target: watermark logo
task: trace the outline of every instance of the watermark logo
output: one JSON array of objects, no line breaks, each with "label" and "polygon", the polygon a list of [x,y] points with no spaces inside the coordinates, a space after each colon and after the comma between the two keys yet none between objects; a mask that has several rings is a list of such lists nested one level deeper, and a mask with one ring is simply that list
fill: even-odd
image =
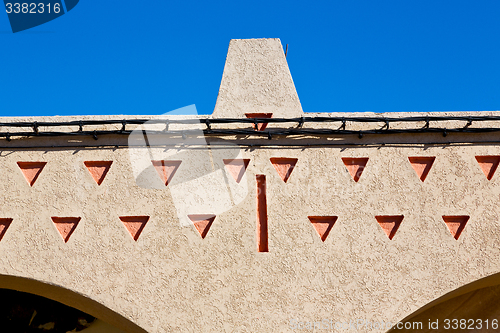
[{"label": "watermark logo", "polygon": [[[234,180],[227,168],[227,163],[242,161],[243,156],[239,146],[225,142],[206,139],[203,132],[204,124],[200,123],[195,104],[165,114],[172,123],[168,125],[151,122],[147,122],[133,130],[129,137],[128,143],[131,165],[136,183],[139,187],[154,190],[169,190],[181,226],[188,226],[193,225],[188,216],[201,214],[218,215],[241,203],[248,194],[248,182],[245,171],[238,182]],[[176,119],[192,119],[194,123],[190,124],[175,124]]]},{"label": "watermark logo", "polygon": [[32,28],[44,24],[61,16],[73,9],[78,4],[79,0],[38,0],[31,2],[28,0],[22,2],[23,0],[18,1],[4,0],[5,9],[9,19],[12,30],[14,33]]}]

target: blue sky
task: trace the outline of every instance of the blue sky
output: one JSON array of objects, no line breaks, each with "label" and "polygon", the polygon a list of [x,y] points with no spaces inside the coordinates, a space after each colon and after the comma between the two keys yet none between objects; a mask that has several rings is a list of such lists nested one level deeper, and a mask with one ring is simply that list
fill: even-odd
[{"label": "blue sky", "polygon": [[280,38],[283,44],[289,44],[288,63],[305,112],[360,112],[500,110],[500,1],[400,1],[355,0],[303,2],[293,1],[203,1],[131,0],[111,1],[82,0],[71,12],[55,20],[24,32],[12,34],[6,13],[0,15],[0,37],[2,45],[0,57],[0,116],[128,114],[160,114],[195,103],[199,113],[209,114],[213,111],[221,79],[229,40],[235,38]]}]

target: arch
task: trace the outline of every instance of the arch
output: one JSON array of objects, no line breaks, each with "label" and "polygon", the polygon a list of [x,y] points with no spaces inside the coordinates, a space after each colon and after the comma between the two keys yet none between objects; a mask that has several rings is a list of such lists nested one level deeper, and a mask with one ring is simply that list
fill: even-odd
[{"label": "arch", "polygon": [[46,283],[33,279],[22,277],[0,274],[0,288],[14,290],[28,293],[44,297],[74,308],[84,312],[93,316],[128,333],[146,333],[148,332],[123,316],[117,313],[103,305],[81,294],[57,285]]},{"label": "arch", "polygon": [[[419,332],[436,332],[436,330],[429,327],[429,323],[439,319],[441,329],[442,328],[444,319],[471,319],[484,321],[487,319],[500,319],[500,301],[500,273],[497,273],[472,282],[456,289],[432,301],[406,317],[400,321],[401,323],[414,322],[423,322],[423,329]],[[406,331],[403,329],[393,328],[387,332]],[[474,331],[481,332],[482,330],[475,329]]]}]

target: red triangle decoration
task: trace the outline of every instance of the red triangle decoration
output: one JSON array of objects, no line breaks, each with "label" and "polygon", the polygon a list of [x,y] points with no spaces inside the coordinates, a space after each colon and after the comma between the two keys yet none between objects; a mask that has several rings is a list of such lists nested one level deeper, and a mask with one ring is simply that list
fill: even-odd
[{"label": "red triangle decoration", "polygon": [[152,163],[159,175],[163,182],[166,186],[170,183],[172,179],[179,167],[182,162],[183,161],[175,160],[153,160]]},{"label": "red triangle decoration", "polygon": [[137,241],[145,226],[149,219],[149,216],[121,216],[123,217],[119,217],[122,222],[134,240]]},{"label": "red triangle decoration", "polygon": [[[245,113],[245,116],[248,118],[272,118],[273,113]],[[264,131],[266,128],[268,124],[269,123],[258,123],[256,127],[256,124],[253,124],[253,128],[257,130],[258,131]]]},{"label": "red triangle decoration", "polygon": [[13,220],[12,218],[0,218],[0,239],[1,241]]},{"label": "red triangle decoration", "polygon": [[98,185],[102,185],[101,184],[106,176],[113,162],[111,161],[85,161],[84,163],[91,175]]},{"label": "red triangle decoration", "polygon": [[408,157],[413,169],[414,169],[421,181],[424,182],[435,160],[435,157]]},{"label": "red triangle decoration", "polygon": [[195,227],[200,234],[203,240],[205,238],[213,222],[216,217],[216,215],[206,214],[199,214],[197,215],[188,215],[189,218],[193,223]]},{"label": "red triangle decoration", "polygon": [[81,219],[80,217],[52,217],[52,219],[56,227],[63,239],[65,243],[68,242],[69,239],[72,234],[75,230],[78,224]]},{"label": "red triangle decoration", "polygon": [[312,224],[316,230],[322,241],[324,242],[328,236],[333,226],[337,220],[339,218],[336,216],[308,216],[309,219]]},{"label": "red triangle decoration", "polygon": [[297,158],[270,158],[270,160],[276,170],[281,178],[286,183],[290,176],[298,160]]},{"label": "red triangle decoration", "polygon": [[227,169],[231,175],[237,183],[241,183],[240,182],[247,168],[250,161],[250,159],[224,159],[223,161]]},{"label": "red triangle decoration", "polygon": [[491,180],[494,174],[497,169],[500,162],[500,156],[477,156],[475,157],[481,168],[488,180]]},{"label": "red triangle decoration", "polygon": [[369,159],[370,158],[342,158],[342,160],[351,176],[355,182],[358,182],[361,175]]},{"label": "red triangle decoration", "polygon": [[392,240],[392,239],[397,231],[404,217],[403,215],[398,215],[396,216],[376,216],[377,221],[390,240]]},{"label": "red triangle decoration", "polygon": [[18,165],[30,186],[33,186],[44,167],[47,163],[48,162],[17,162]]},{"label": "red triangle decoration", "polygon": [[469,216],[442,216],[443,219],[453,237],[454,237],[457,241],[460,236],[466,225],[469,219]]}]

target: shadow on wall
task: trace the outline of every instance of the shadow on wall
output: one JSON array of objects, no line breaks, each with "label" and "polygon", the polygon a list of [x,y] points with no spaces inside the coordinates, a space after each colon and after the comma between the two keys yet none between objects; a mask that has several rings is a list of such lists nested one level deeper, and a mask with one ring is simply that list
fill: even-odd
[{"label": "shadow on wall", "polygon": [[418,310],[403,320],[399,324],[399,328],[395,327],[388,332],[445,332],[451,331],[456,332],[500,332],[500,272],[488,277],[481,279],[457,289],[437,299]]},{"label": "shadow on wall", "polygon": [[0,275],[0,327],[10,332],[25,332],[29,333],[42,332],[64,333],[69,332],[98,333],[145,333],[146,331],[119,314],[96,302],[80,294],[58,286],[22,277]]}]

